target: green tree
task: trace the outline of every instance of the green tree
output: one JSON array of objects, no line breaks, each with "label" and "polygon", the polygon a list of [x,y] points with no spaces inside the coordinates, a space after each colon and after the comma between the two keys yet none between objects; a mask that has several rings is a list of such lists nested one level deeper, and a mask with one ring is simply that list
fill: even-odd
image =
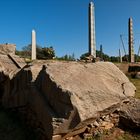
[{"label": "green tree", "polygon": [[[106,54],[102,53],[103,57],[103,60],[106,61],[110,61],[110,57]],[[89,56],[89,53],[85,53],[81,55],[80,58],[81,60],[85,60],[85,58]],[[100,51],[96,50],[96,57],[100,57],[100,53],[101,55]]]},{"label": "green tree", "polygon": [[[43,48],[39,45],[36,46],[37,55],[37,59],[53,59],[54,56],[55,58],[55,51],[52,46],[50,47],[45,47]],[[23,47],[22,50],[23,51],[16,51],[16,54],[26,58],[31,58],[31,44],[28,45]]]},{"label": "green tree", "polygon": [[89,56],[89,53],[85,53],[81,55],[80,58],[81,60],[85,60],[85,58]]},{"label": "green tree", "polygon": [[61,60],[70,61],[75,61],[76,60],[75,57],[74,53],[71,55],[67,55],[67,54],[61,57],[56,57],[57,60]]},{"label": "green tree", "polygon": [[119,57],[111,56],[110,59],[111,62],[118,62],[119,61]]},{"label": "green tree", "polygon": [[128,55],[125,55],[122,57],[122,61],[128,62],[128,57],[129,59]]},{"label": "green tree", "polygon": [[72,60],[75,61],[76,59],[75,60],[75,55],[76,54],[72,53]]},{"label": "green tree", "polygon": [[50,47],[46,47],[42,48],[42,54],[44,55],[44,59],[53,59],[55,56],[55,52],[52,46]]},{"label": "green tree", "polygon": [[22,49],[21,56],[28,58],[31,58],[31,44],[28,45],[23,47]]},{"label": "green tree", "polygon": [[136,62],[140,62],[140,56],[135,54],[135,60]]}]

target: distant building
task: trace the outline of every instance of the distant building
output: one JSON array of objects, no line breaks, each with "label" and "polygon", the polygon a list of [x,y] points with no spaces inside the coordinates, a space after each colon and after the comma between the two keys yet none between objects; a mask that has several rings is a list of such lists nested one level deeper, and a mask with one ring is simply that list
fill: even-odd
[{"label": "distant building", "polygon": [[4,44],[0,44],[0,54],[15,54],[16,49],[16,45],[15,44],[11,44],[8,43]]}]

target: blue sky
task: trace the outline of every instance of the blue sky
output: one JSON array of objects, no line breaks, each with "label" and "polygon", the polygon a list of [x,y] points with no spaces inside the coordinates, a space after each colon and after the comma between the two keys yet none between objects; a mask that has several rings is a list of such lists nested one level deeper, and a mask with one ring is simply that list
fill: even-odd
[{"label": "blue sky", "polygon": [[[91,0],[1,0],[0,3],[0,43],[14,43],[17,45],[17,49],[20,50],[23,46],[28,45],[31,41],[31,30],[34,29],[36,30],[37,38],[37,43],[42,46],[53,46],[56,52],[56,56],[62,56],[66,54],[70,54],[75,53],[76,57],[78,57],[83,53],[88,51],[88,4]],[[133,18],[135,38],[135,50],[136,54],[140,43],[140,0],[94,0],[95,7],[96,25],[96,40],[97,50],[102,43],[104,52],[110,55],[118,55],[118,50],[120,46],[121,47],[119,35],[124,33],[124,40],[126,49],[128,48],[127,44],[128,24],[128,18],[131,17]]]}]

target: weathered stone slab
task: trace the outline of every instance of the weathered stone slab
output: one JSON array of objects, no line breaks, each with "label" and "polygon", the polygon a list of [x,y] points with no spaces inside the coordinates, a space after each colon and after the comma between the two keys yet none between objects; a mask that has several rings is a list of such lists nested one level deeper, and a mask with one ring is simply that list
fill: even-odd
[{"label": "weathered stone slab", "polygon": [[62,140],[62,139],[61,135],[57,135],[53,136],[52,140]]},{"label": "weathered stone slab", "polygon": [[0,72],[3,71],[3,73],[9,77],[11,80],[15,74],[19,71],[22,69],[20,68],[23,68],[26,64],[23,58],[21,58],[18,56],[10,54],[6,55],[4,55],[0,54]]},{"label": "weathered stone slab", "polygon": [[15,44],[0,44],[0,54],[15,54],[16,46]]},{"label": "weathered stone slab", "polygon": [[14,71],[18,69],[17,67],[10,58],[6,55],[4,55],[0,54],[0,63],[3,68],[5,68],[5,70],[10,70]]},{"label": "weathered stone slab", "polygon": [[18,68],[23,68],[26,64],[23,58],[20,58],[20,57],[16,55],[8,54],[8,56],[15,64]]},{"label": "weathered stone slab", "polygon": [[119,112],[120,118],[120,124],[127,128],[132,130],[133,129],[140,129],[140,100],[138,99],[132,99],[134,98],[131,99],[126,102],[121,104]]},{"label": "weathered stone slab", "polygon": [[[60,128],[60,132],[68,130],[66,129],[74,128],[80,121],[84,121],[98,116],[98,112],[103,110],[113,105],[120,103],[121,101],[129,96],[134,96],[136,88],[134,86],[129,80],[114,64],[107,62],[88,63],[88,64],[84,63],[70,62],[54,62],[46,64],[40,72],[38,76],[36,81],[36,85],[41,92],[43,93],[48,103],[51,107],[53,111],[57,114],[58,118],[64,118],[68,120],[64,122]],[[32,71],[39,67],[38,63],[31,67]],[[57,133],[59,132],[57,129]]]},{"label": "weathered stone slab", "polygon": [[[38,61],[33,63],[33,65],[25,68],[19,71],[14,77],[11,81],[8,81],[8,87],[5,83],[5,92],[3,100],[5,106],[12,108],[16,108],[28,105],[29,114],[29,118],[31,118],[30,122],[39,124],[36,126],[40,128],[41,127],[48,139],[52,139],[52,135],[63,135],[69,132],[75,133],[77,129],[76,133],[80,133],[83,128],[92,122],[100,115],[102,111],[114,105],[118,104],[124,99],[135,94],[135,88],[125,75],[117,68],[114,64],[106,62],[88,63],[71,62],[49,61]],[[33,120],[30,116],[33,116]]]}]

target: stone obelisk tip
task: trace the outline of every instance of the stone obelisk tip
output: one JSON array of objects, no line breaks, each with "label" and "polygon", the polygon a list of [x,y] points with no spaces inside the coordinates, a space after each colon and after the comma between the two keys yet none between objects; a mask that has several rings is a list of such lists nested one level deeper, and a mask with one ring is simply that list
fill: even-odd
[{"label": "stone obelisk tip", "polygon": [[32,42],[32,47],[31,52],[32,50],[31,56],[31,60],[36,60],[36,33],[34,29],[32,31],[32,40],[31,38]]}]

